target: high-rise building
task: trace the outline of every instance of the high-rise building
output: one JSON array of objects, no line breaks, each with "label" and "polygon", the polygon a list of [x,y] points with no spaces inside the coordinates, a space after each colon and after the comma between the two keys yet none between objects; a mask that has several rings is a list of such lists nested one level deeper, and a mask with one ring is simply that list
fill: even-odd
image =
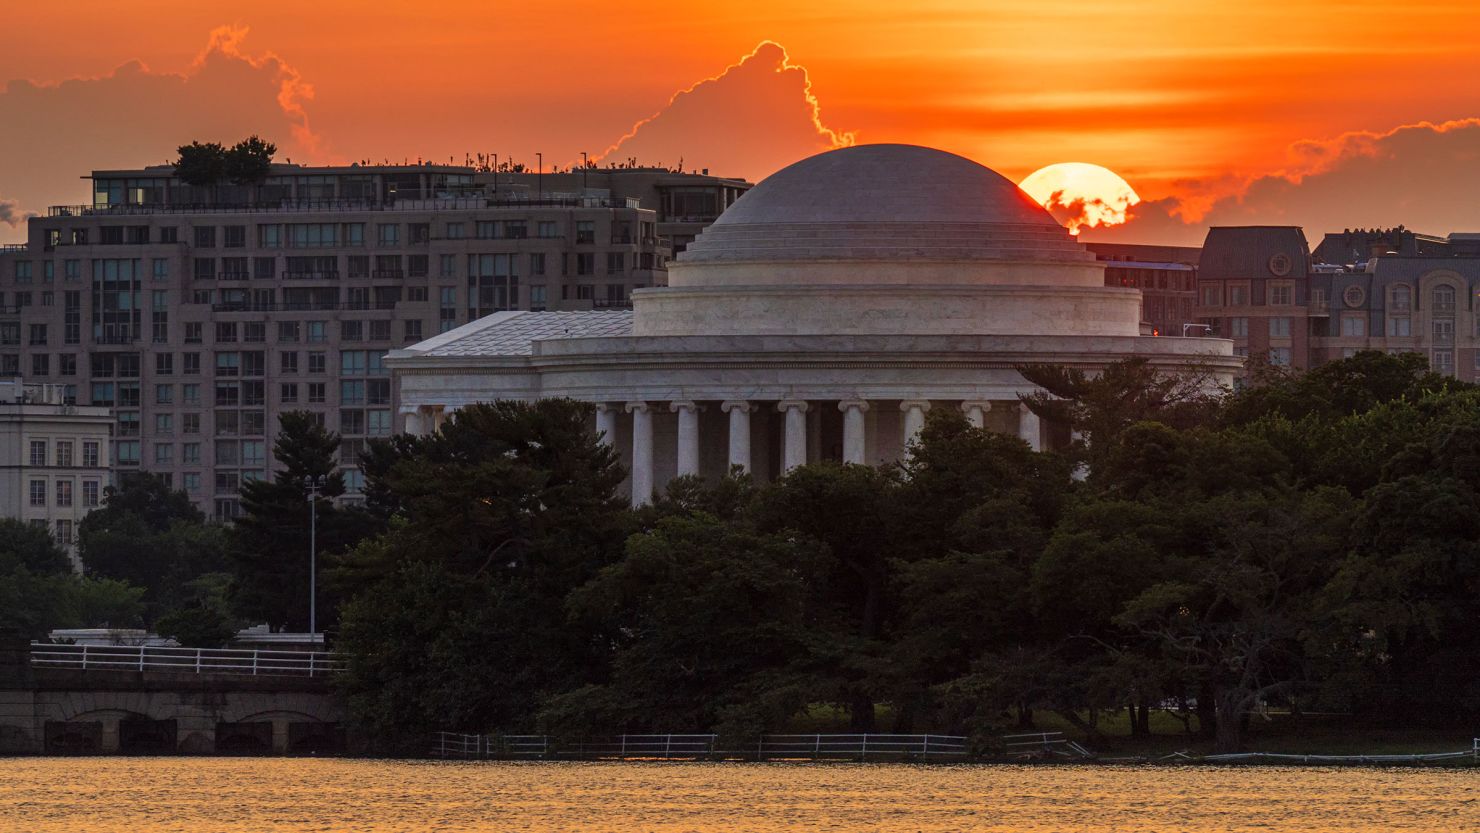
[{"label": "high-rise building", "polygon": [[110,484],[110,436],[113,419],[107,408],[66,404],[62,385],[25,384],[17,380],[0,380],[0,517],[13,518],[48,529],[76,564],[76,531],[83,517],[100,505],[104,488]]},{"label": "high-rise building", "polygon": [[171,166],[93,172],[90,204],[56,207],[29,221],[27,243],[0,250],[0,375],[62,386],[67,402],[113,409],[113,463],[118,469],[156,472],[218,518],[237,514],[239,484],[269,475],[278,413],[307,409],[344,437],[341,454],[352,499],[362,482],[356,463],[368,439],[399,430],[391,378],[381,360],[386,352],[498,311],[626,307],[632,289],[665,284],[670,234],[683,235],[720,211],[749,185],[743,181],[646,169],[613,169],[559,174],[482,172],[468,167],[435,165],[308,167],[277,164],[261,185],[190,186],[175,178]]}]

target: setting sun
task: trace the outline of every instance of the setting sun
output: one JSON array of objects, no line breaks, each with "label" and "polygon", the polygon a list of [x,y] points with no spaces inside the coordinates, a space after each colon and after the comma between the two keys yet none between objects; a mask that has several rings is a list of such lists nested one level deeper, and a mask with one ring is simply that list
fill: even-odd
[{"label": "setting sun", "polygon": [[1105,167],[1088,163],[1067,162],[1047,165],[1021,180],[1020,187],[1048,210],[1073,233],[1077,234],[1081,228],[1093,228],[1119,225],[1125,222],[1128,208],[1140,202],[1140,197],[1122,177]]}]

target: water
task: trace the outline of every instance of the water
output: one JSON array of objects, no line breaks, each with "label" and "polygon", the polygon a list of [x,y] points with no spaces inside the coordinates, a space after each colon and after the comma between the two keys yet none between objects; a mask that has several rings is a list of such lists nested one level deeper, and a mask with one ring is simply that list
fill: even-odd
[{"label": "water", "polygon": [[1015,833],[1146,833],[1454,831],[1480,830],[1480,772],[1472,770],[1269,768],[1192,768],[945,766],[818,764],[388,762],[352,760],[184,758],[0,759],[0,831],[7,833],[346,833],[645,831],[656,833],[731,831],[1011,831]]}]

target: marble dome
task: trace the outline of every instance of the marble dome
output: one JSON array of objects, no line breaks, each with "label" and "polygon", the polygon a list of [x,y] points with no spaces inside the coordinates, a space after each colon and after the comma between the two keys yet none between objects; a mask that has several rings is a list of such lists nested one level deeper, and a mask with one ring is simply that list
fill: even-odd
[{"label": "marble dome", "polygon": [[1008,179],[978,163],[944,151],[909,145],[882,144],[851,147],[818,154],[779,171],[745,194],[670,264],[669,287],[788,285],[931,285],[1102,286],[1104,268],[1051,215]]}]

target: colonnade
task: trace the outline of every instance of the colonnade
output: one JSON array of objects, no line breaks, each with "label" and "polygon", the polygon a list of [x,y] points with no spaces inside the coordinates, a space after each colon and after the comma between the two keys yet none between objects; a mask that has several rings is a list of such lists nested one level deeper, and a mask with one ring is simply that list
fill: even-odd
[{"label": "colonnade", "polygon": [[[644,400],[616,404],[608,402],[596,403],[596,430],[600,441],[615,445],[619,412],[631,414],[631,499],[634,507],[651,502],[655,490],[653,412],[659,404]],[[782,417],[781,465],[783,473],[808,462],[809,436],[807,413],[813,408],[829,404],[789,398],[773,404]],[[692,400],[667,401],[667,410],[677,415],[676,450],[676,476],[700,474],[700,404]],[[728,417],[728,465],[751,471],[751,420],[763,405],[749,400],[722,400],[718,406]],[[867,412],[878,404],[857,398],[835,402],[843,417],[842,460],[847,463],[867,464]],[[898,401],[902,419],[905,449],[919,435],[933,402],[921,399]],[[1018,410],[1018,435],[1035,450],[1041,450],[1041,426],[1039,417],[1020,403],[997,403],[998,407],[1007,406]],[[959,401],[958,407],[974,427],[983,428],[993,403],[983,400]]]}]

